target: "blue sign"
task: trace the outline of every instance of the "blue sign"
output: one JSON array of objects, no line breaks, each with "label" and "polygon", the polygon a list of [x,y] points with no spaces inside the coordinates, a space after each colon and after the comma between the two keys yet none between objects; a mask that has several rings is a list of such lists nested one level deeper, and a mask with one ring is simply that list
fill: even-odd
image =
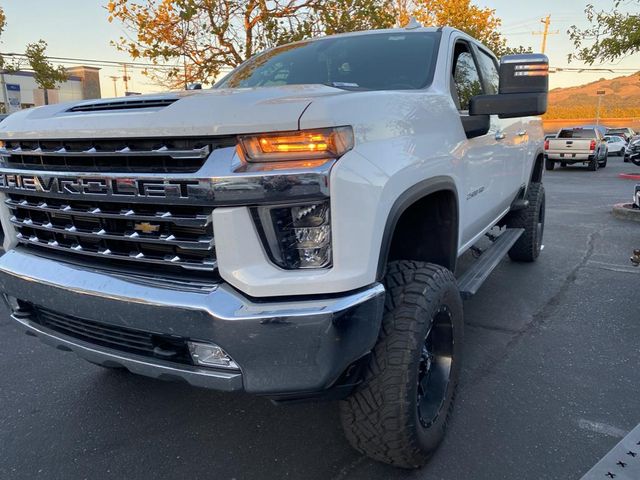
[{"label": "blue sign", "polygon": [[20,91],[20,85],[18,84],[11,84],[7,83],[6,86],[7,90],[10,91]]}]

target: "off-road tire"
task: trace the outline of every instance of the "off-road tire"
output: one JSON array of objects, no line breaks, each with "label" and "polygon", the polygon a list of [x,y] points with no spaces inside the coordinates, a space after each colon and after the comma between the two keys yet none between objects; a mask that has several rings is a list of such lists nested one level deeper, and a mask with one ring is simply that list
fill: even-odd
[{"label": "off-road tire", "polygon": [[[351,395],[340,403],[341,420],[346,437],[355,449],[376,460],[403,468],[417,468],[423,466],[442,441],[452,409],[459,376],[460,358],[463,334],[463,315],[461,298],[454,276],[449,270],[434,264],[402,260],[389,263],[384,282],[387,292],[383,321],[378,340],[364,373],[362,382]],[[427,425],[419,412],[418,385],[421,370],[425,341],[434,324],[441,325],[443,311],[451,326],[451,365],[448,384],[441,383],[442,402],[436,397],[423,396],[438,403],[432,422]]]},{"label": "off-road tire", "polygon": [[549,159],[545,159],[545,168],[547,171],[551,171],[554,170],[555,166],[555,162],[554,161]]},{"label": "off-road tire", "polygon": [[539,256],[541,249],[544,230],[545,214],[545,191],[542,183],[533,182],[528,186],[527,197],[529,203],[528,207],[523,209],[511,212],[507,218],[507,228],[521,228],[525,231],[508,253],[510,258],[515,261],[524,262],[534,262]]},{"label": "off-road tire", "polygon": [[593,159],[591,159],[589,163],[588,168],[591,171],[597,171],[599,166],[599,162],[596,156],[594,156]]}]

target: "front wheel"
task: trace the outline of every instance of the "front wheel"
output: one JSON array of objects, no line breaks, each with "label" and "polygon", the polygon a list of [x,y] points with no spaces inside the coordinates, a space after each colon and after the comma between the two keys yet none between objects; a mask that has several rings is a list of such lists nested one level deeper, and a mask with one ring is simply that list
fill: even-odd
[{"label": "front wheel", "polygon": [[459,375],[463,328],[462,302],[454,276],[449,270],[433,264],[403,260],[390,263],[385,280],[387,295],[382,327],[362,382],[351,396],[340,403],[341,418],[346,437],[355,449],[376,460],[404,468],[417,468],[425,464],[442,440],[453,405]]},{"label": "front wheel", "polygon": [[521,228],[525,231],[508,253],[511,259],[515,261],[526,262],[534,262],[538,257],[542,248],[545,220],[545,191],[542,183],[534,182],[529,185],[527,196],[529,203],[528,207],[517,211],[511,212],[507,218],[507,226],[510,228]]}]

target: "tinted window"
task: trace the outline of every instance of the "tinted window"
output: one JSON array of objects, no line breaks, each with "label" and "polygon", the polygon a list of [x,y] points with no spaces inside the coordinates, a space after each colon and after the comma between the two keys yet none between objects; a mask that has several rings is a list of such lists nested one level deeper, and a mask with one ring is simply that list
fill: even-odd
[{"label": "tinted window", "polygon": [[575,139],[586,138],[591,139],[597,137],[595,130],[591,129],[569,129],[565,130],[561,130],[557,138],[577,138]]},{"label": "tinted window", "polygon": [[454,82],[460,104],[461,110],[468,110],[470,99],[474,96],[483,94],[483,90],[477,68],[472,55],[467,51],[462,51],[457,57],[454,69]]},{"label": "tinted window", "polygon": [[478,60],[481,71],[487,87],[487,94],[498,94],[499,90],[499,72],[495,60],[481,49]]},{"label": "tinted window", "polygon": [[255,87],[300,84],[325,84],[342,88],[382,90],[393,89],[420,89],[431,83],[435,66],[440,34],[435,32],[372,34],[322,39],[285,45],[268,51],[249,60],[235,70],[215,87],[222,88]]}]

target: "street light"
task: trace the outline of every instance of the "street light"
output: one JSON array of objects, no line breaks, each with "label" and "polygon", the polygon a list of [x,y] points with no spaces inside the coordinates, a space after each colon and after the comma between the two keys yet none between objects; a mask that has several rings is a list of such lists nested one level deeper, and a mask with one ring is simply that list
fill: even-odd
[{"label": "street light", "polygon": [[599,90],[595,92],[598,98],[597,112],[596,117],[596,126],[599,126],[601,108],[602,98],[606,93],[606,91],[604,90]]}]

